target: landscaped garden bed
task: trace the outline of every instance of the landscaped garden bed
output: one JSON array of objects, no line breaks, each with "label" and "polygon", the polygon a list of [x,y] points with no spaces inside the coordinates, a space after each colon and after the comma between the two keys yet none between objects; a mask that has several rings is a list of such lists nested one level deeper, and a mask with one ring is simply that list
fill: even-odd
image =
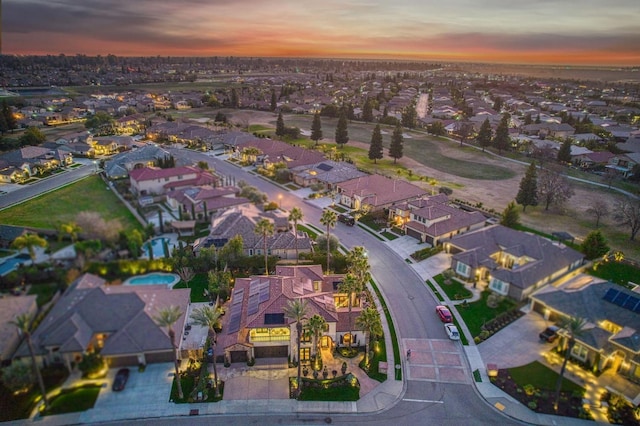
[{"label": "landscaped garden bed", "polygon": [[[349,373],[345,375],[329,378],[321,379],[301,378],[302,389],[299,400],[308,401],[357,401],[359,397],[360,384],[355,376]],[[290,384],[290,397],[295,399],[297,377],[291,377],[289,382]]]},{"label": "landscaped garden bed", "polygon": [[563,379],[557,412],[554,408],[555,396],[555,390],[558,374],[539,362],[535,362],[521,367],[506,369],[499,369],[497,377],[490,378],[492,383],[533,411],[540,413],[587,419],[592,419],[591,414],[583,406],[583,399],[584,389],[567,379]]}]

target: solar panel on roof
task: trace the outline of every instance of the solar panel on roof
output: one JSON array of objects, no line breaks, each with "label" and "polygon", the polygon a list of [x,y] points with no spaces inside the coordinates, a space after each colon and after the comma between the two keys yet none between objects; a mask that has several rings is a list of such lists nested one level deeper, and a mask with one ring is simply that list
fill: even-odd
[{"label": "solar panel on roof", "polygon": [[327,172],[333,169],[334,167],[330,165],[325,163],[322,163],[318,165],[317,168],[323,171],[327,171]]},{"label": "solar panel on roof", "polygon": [[622,307],[623,305],[629,297],[627,294],[620,292],[612,302],[617,305]]},{"label": "solar panel on roof", "polygon": [[631,310],[634,308],[640,299],[637,299],[639,298],[633,296],[629,296],[622,306],[623,308]]},{"label": "solar panel on roof", "polygon": [[260,292],[259,301],[260,303],[264,302],[268,300],[270,296],[270,288],[268,280],[267,282],[263,283],[261,289],[260,287]]},{"label": "solar panel on roof", "polygon": [[259,293],[255,293],[249,296],[247,312],[248,315],[252,315],[256,313],[258,311],[259,303]]},{"label": "solar panel on roof", "polygon": [[603,297],[603,299],[607,301],[612,302],[615,297],[620,293],[619,290],[612,288],[610,288],[605,294]]}]

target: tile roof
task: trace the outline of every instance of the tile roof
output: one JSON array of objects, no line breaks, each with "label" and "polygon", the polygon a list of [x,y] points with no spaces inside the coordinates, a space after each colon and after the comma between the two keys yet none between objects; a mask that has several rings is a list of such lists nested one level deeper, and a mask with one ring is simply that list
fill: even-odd
[{"label": "tile roof", "polygon": [[410,199],[426,196],[428,193],[417,186],[402,180],[389,178],[378,174],[373,174],[342,182],[337,185],[342,194],[352,198],[356,196],[360,198],[367,204],[374,206],[381,206],[406,201]]}]

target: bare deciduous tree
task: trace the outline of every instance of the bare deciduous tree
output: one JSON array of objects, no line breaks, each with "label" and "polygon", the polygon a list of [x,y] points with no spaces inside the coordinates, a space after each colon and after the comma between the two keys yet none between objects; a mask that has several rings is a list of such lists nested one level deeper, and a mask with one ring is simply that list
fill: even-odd
[{"label": "bare deciduous tree", "polygon": [[560,206],[575,194],[567,179],[555,169],[551,168],[544,168],[539,170],[538,179],[538,183],[537,187],[538,191],[538,197],[545,205],[545,210],[548,210],[552,204]]},{"label": "bare deciduous tree", "polygon": [[633,200],[628,197],[617,202],[614,211],[614,218],[620,226],[626,226],[630,228],[630,240],[635,240],[636,235],[640,229],[640,200],[637,199]]},{"label": "bare deciduous tree", "polygon": [[609,215],[609,208],[608,204],[604,201],[598,198],[593,204],[593,205],[586,210],[586,213],[595,217],[596,219],[596,228],[598,228],[600,220],[605,217]]},{"label": "bare deciduous tree", "polygon": [[90,211],[84,211],[77,214],[75,222],[81,228],[84,234],[90,239],[99,239],[108,242],[115,242],[118,238],[119,234],[123,227],[119,220],[115,219],[108,221],[102,218],[99,213]]}]

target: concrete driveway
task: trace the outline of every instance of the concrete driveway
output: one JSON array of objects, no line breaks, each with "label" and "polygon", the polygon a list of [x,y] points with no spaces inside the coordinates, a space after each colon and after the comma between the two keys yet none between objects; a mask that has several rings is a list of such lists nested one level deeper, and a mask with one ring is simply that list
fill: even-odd
[{"label": "concrete driveway", "polygon": [[541,331],[551,324],[540,315],[534,312],[530,312],[501,330],[492,336],[487,340],[477,345],[484,364],[492,363],[497,364],[498,368],[507,368],[525,365],[536,360],[542,360],[542,354],[551,348],[553,344],[541,342],[538,336]]},{"label": "concrete driveway", "polygon": [[265,369],[256,369],[256,367],[236,368],[225,368],[219,365],[218,372],[220,379],[224,381],[225,385],[224,396],[224,400],[249,400],[272,399],[289,399],[289,376],[297,374],[294,372],[290,372],[288,368],[278,369],[269,368]]}]

